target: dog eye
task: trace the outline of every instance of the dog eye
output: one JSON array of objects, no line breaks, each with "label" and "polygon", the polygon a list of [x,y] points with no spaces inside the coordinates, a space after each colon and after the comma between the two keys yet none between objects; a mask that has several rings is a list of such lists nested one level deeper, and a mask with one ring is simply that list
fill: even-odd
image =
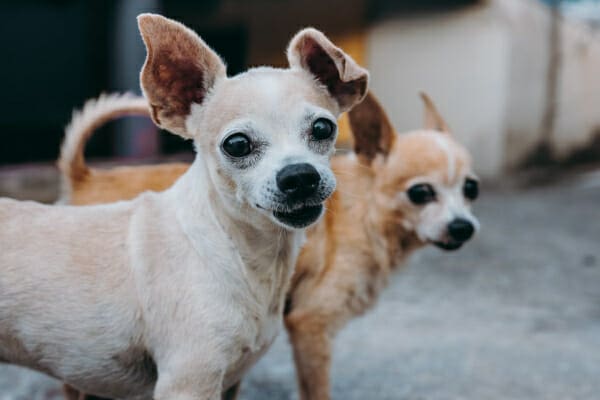
[{"label": "dog eye", "polygon": [[435,191],[431,185],[427,184],[417,184],[412,186],[407,190],[407,194],[411,202],[418,205],[422,205],[435,200],[436,196]]},{"label": "dog eye", "polygon": [[472,200],[474,200],[478,197],[479,193],[479,186],[477,181],[473,179],[469,178],[468,177],[465,181],[463,188],[463,193],[466,198]]},{"label": "dog eye", "polygon": [[333,123],[327,119],[323,118],[319,118],[313,123],[312,130],[312,137],[316,140],[322,140],[330,138],[333,134],[335,130],[335,127]]},{"label": "dog eye", "polygon": [[226,138],[222,145],[223,150],[230,156],[238,158],[246,156],[252,151],[252,147],[250,139],[245,135],[241,133],[236,133]]}]

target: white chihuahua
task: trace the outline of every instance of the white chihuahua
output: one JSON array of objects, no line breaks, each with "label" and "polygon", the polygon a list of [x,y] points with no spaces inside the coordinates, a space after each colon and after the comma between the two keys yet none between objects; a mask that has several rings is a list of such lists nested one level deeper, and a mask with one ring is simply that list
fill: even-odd
[{"label": "white chihuahua", "polygon": [[144,14],[137,19],[148,53],[140,81],[157,125],[195,141],[198,155],[189,170],[168,190],[161,193],[148,192],[131,201],[88,207],[54,206],[0,199],[0,360],[26,366],[48,373],[85,392],[112,398],[171,400],[221,399],[222,392],[235,389],[244,372],[265,352],[279,330],[285,296],[306,228],[320,218],[324,202],[334,190],[335,180],[328,163],[337,133],[336,118],[362,99],[367,89],[368,73],[318,31],[305,28],[292,39],[288,49],[289,69],[257,68],[228,79],[223,62],[195,33],[178,23],[157,15]]}]

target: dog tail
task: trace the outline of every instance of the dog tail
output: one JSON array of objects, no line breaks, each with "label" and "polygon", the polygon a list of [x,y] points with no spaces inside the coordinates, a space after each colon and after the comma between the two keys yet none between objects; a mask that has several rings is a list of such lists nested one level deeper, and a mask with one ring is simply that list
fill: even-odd
[{"label": "dog tail", "polygon": [[89,173],[89,169],[85,163],[84,155],[85,145],[95,130],[110,121],[120,117],[129,115],[136,116],[150,116],[148,103],[145,98],[129,94],[102,94],[96,99],[91,99],[86,102],[81,110],[75,110],[71,120],[65,131],[65,137],[61,147],[60,157],[58,161],[58,166],[62,174],[62,191],[63,195],[70,193],[72,186],[85,179]]}]

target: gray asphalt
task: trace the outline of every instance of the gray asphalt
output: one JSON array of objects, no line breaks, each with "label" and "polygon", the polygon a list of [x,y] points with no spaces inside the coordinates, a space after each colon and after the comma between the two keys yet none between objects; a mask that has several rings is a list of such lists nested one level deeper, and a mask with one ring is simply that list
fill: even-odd
[{"label": "gray asphalt", "polygon": [[[483,194],[475,209],[482,223],[481,235],[459,252],[446,253],[436,249],[428,249],[416,255],[403,270],[399,270],[374,310],[346,327],[336,341],[333,371],[333,398],[349,400],[379,399],[412,400],[481,399],[565,400],[570,399],[592,400],[600,398],[600,177],[593,175],[578,182],[574,180],[531,190],[495,189]],[[287,339],[283,333],[269,352],[252,371],[243,384],[241,400],[296,399],[294,372]],[[12,367],[0,365],[0,400],[27,399],[59,399],[56,383],[40,375]]]}]

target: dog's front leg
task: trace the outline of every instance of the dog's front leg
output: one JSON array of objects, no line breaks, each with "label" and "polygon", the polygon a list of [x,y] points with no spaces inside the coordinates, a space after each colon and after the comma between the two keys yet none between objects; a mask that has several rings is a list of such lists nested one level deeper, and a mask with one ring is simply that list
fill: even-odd
[{"label": "dog's front leg", "polygon": [[328,330],[327,319],[315,313],[306,313],[295,309],[287,316],[285,320],[293,351],[301,400],[330,400],[330,392],[329,375],[331,360],[331,338]]},{"label": "dog's front leg", "polygon": [[223,393],[222,398],[222,400],[236,400],[238,396],[241,383],[242,382],[238,382]]},{"label": "dog's front leg", "polygon": [[224,373],[224,369],[215,369],[205,365],[201,366],[196,363],[182,364],[180,367],[159,372],[159,377],[155,388],[153,400],[221,400]]},{"label": "dog's front leg", "polygon": [[85,394],[67,384],[63,384],[63,393],[66,400],[111,400],[109,399],[103,398],[92,395]]}]

